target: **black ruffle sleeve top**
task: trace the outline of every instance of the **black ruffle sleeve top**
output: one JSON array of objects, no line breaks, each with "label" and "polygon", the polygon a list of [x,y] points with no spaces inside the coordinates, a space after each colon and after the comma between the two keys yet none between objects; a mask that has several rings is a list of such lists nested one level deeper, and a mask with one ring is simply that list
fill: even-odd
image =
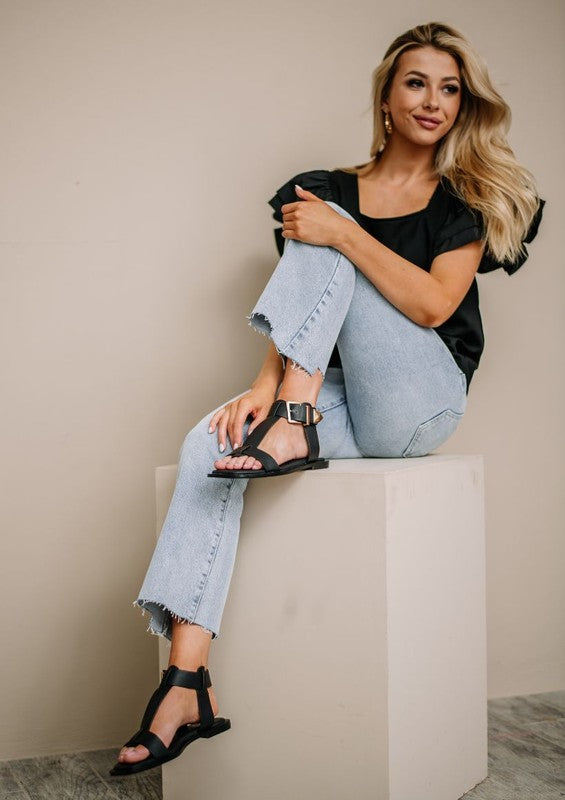
[{"label": "black ruffle sleeve top", "polygon": [[[481,219],[454,192],[448,180],[441,178],[427,206],[423,209],[400,217],[374,218],[360,213],[357,174],[334,170],[313,170],[297,174],[280,187],[268,203],[274,209],[273,218],[282,223],[282,205],[300,200],[294,189],[295,183],[322,199],[335,202],[345,210],[372,236],[405,259],[429,272],[436,256],[482,238],[483,230]],[[434,329],[445,343],[467,380],[467,393],[474,371],[478,366],[484,346],[484,337],[479,306],[478,285],[475,277],[469,290],[450,318]],[[514,262],[496,262],[485,252],[478,268],[479,274],[502,268],[511,276],[526,260],[528,256],[526,249],[523,254]],[[540,205],[524,241],[529,244],[536,235],[546,201],[540,199]],[[274,230],[278,252],[282,256],[285,240],[280,227]],[[342,366],[337,345],[331,355],[329,366]]]}]

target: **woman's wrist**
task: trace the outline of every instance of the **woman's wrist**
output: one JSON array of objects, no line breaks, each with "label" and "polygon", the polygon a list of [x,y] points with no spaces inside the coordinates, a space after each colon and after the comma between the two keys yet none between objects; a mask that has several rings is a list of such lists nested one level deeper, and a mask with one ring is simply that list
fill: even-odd
[{"label": "woman's wrist", "polygon": [[259,391],[275,395],[283,377],[284,370],[281,358],[276,349],[272,341],[269,343],[269,349],[264,362],[259,373],[250,386],[255,391]]},{"label": "woman's wrist", "polygon": [[278,379],[273,376],[266,376],[259,374],[256,379],[252,382],[251,387],[252,390],[262,393],[275,396],[281,379]]},{"label": "woman's wrist", "polygon": [[359,224],[353,220],[343,217],[342,217],[336,229],[334,238],[331,244],[334,248],[343,253],[344,249],[349,248],[354,240],[357,233],[360,228]]}]

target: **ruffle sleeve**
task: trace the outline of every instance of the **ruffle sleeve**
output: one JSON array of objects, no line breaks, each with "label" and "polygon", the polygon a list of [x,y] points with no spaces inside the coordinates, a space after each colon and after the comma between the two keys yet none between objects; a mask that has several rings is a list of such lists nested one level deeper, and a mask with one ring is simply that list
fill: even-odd
[{"label": "ruffle sleeve", "polygon": [[[484,224],[479,214],[470,209],[460,201],[453,205],[447,218],[439,233],[437,242],[434,249],[433,257],[465,245],[484,237]],[[530,242],[535,238],[542,217],[545,200],[540,198],[539,207],[531,223],[525,238],[522,243],[523,252],[513,261],[498,262],[488,252],[484,253],[478,268],[478,273],[486,273],[502,268],[510,275],[517,271],[525,262],[529,256],[525,244]]]},{"label": "ruffle sleeve", "polygon": [[478,269],[480,273],[490,272],[497,269],[502,268],[510,275],[517,271],[527,260],[529,254],[525,244],[531,243],[537,234],[542,217],[545,204],[545,200],[540,198],[539,205],[531,223],[525,238],[522,242],[522,253],[513,261],[498,262],[487,253],[484,254]]},{"label": "ruffle sleeve", "polygon": [[[273,218],[282,223],[282,214],[281,207],[285,204],[301,200],[293,189],[296,183],[306,190],[311,192],[324,201],[334,200],[334,193],[330,181],[330,170],[313,170],[297,174],[282,185],[268,202],[273,209]],[[282,227],[274,229],[275,240],[278,251],[282,257],[285,241],[282,235]]]}]

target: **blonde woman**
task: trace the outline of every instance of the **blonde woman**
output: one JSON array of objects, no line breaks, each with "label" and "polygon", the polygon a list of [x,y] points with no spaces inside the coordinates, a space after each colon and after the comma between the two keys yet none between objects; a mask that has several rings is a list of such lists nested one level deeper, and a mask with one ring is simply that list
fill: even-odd
[{"label": "blonde woman", "polygon": [[530,173],[517,163],[506,139],[511,114],[467,40],[449,25],[430,23],[403,33],[390,46],[373,76],[374,133],[369,162],[359,167],[303,172],[283,184],[269,202],[282,227],[274,231],[281,258],[249,318],[251,325],[270,338],[268,354],[252,388],[212,412],[192,429],[182,445],[175,494],[136,603],[151,613],[150,630],[171,640],[170,663],[144,714],[139,731],[126,743],[111,774],[122,775],[149,769],[176,757],[197,737],[209,738],[230,728],[230,720],[220,716],[207,665],[211,640],[218,636],[236,552],[244,490],[249,480],[327,466],[330,458],[411,457],[427,454],[451,437],[466,409],[469,387],[484,346],[475,273],[504,268],[510,275],[527,260],[524,244],[535,237],[543,206]]}]

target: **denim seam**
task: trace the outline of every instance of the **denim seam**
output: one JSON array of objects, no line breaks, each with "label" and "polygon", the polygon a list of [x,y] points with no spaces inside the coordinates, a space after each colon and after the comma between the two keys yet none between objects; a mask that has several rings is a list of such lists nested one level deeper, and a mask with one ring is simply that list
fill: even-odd
[{"label": "denim seam", "polygon": [[450,414],[457,419],[463,418],[464,412],[457,412],[449,408],[446,408],[430,419],[420,424],[417,429],[412,438],[403,452],[403,458],[405,454],[411,452],[418,444],[424,432],[436,426],[440,422],[441,422],[446,414]]},{"label": "denim seam", "polygon": [[338,400],[332,405],[326,406],[327,407],[317,406],[318,410],[322,413],[326,413],[326,412],[334,409],[346,403],[346,398],[342,398]]},{"label": "denim seam", "polygon": [[237,478],[232,478],[227,486],[227,491],[222,499],[222,503],[219,523],[208,558],[208,566],[207,571],[202,574],[199,589],[199,594],[197,598],[193,599],[191,615],[194,621],[198,612],[205,590],[215,559],[224,529],[226,512],[231,492]]},{"label": "denim seam", "polygon": [[290,340],[280,349],[285,350],[288,348],[293,349],[298,338],[302,338],[303,331],[307,329],[308,323],[312,321],[316,313],[320,313],[320,306],[325,306],[326,304],[325,299],[329,293],[331,297],[331,286],[336,282],[335,279],[339,264],[342,257],[342,253],[336,250],[337,256],[335,266],[322,295],[316,305],[306,318],[303,324]]}]

